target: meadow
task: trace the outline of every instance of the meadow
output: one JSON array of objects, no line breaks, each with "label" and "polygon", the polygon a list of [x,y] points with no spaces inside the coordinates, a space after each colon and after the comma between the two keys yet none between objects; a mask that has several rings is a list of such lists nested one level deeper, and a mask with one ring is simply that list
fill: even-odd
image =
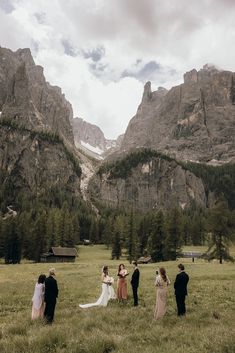
[{"label": "meadow", "polygon": [[[126,303],[110,302],[106,308],[79,309],[79,304],[93,302],[99,297],[101,290],[100,279],[101,269],[104,264],[109,265],[111,275],[116,278],[117,267],[120,262],[124,262],[131,274],[132,268],[125,259],[118,261],[110,260],[110,250],[106,250],[104,246],[79,246],[79,257],[75,263],[55,264],[59,289],[59,298],[57,304],[54,324],[50,326],[44,325],[42,321],[31,322],[31,301],[35,282],[39,274],[48,272],[49,264],[23,263],[19,265],[0,265],[0,353],[46,353],[50,352],[67,353],[132,353],[136,352],[145,353],[235,353],[235,265],[230,263],[221,265],[216,262],[208,263],[197,259],[193,264],[189,258],[184,260],[186,271],[190,276],[189,293],[187,300],[187,316],[183,318],[176,317],[176,307],[174,295],[173,284],[177,271],[177,262],[168,262],[157,264],[140,265],[141,278],[139,292],[139,307],[133,307],[133,303],[130,284],[128,284],[129,298]],[[156,294],[154,285],[156,269],[161,265],[165,267],[171,282],[169,290],[167,315],[160,321],[153,320],[153,315]]]}]

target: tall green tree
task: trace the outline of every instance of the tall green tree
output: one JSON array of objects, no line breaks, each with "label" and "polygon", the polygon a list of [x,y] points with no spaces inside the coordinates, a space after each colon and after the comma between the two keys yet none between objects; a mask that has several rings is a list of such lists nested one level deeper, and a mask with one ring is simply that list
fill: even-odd
[{"label": "tall green tree", "polygon": [[218,259],[220,264],[222,264],[224,260],[234,261],[234,259],[230,256],[229,251],[229,246],[233,237],[234,227],[233,213],[228,208],[228,203],[223,199],[218,201],[216,205],[208,211],[209,214],[207,227],[209,232],[211,233],[211,243],[207,251],[206,255],[209,260]]},{"label": "tall green tree", "polygon": [[6,264],[13,263],[13,264],[20,263],[21,259],[22,249],[22,242],[21,235],[17,226],[17,218],[19,217],[12,218],[14,217],[11,217],[6,220],[4,220],[4,224],[3,229],[5,241],[4,248],[4,252],[5,262]]},{"label": "tall green tree", "polygon": [[134,216],[133,210],[128,217],[126,232],[126,241],[127,259],[128,259],[130,263],[134,260],[138,260],[137,259],[139,255],[139,246],[137,232],[137,224],[136,219]]},{"label": "tall green tree", "polygon": [[163,212],[161,211],[162,210],[158,211],[156,215],[153,216],[152,221],[152,227],[148,243],[148,251],[151,256],[152,260],[155,262],[164,260],[164,254],[165,238],[166,234],[165,227],[165,221]]},{"label": "tall green tree", "polygon": [[121,221],[119,217],[117,217],[114,223],[113,230],[112,250],[111,258],[113,259],[117,259],[117,260],[121,257],[122,249],[121,241],[122,231],[122,226]]},{"label": "tall green tree", "polygon": [[33,258],[36,262],[40,262],[40,258],[41,254],[47,251],[47,247],[46,230],[46,214],[45,210],[41,210],[37,215],[36,222],[35,220],[33,234],[34,239],[33,244],[34,242],[33,253]]},{"label": "tall green tree", "polygon": [[182,213],[179,209],[175,208],[174,208],[167,213],[166,226],[166,234],[164,242],[164,246],[163,255],[165,260],[176,260],[176,259],[178,255],[181,250],[181,247],[183,243],[182,232]]}]

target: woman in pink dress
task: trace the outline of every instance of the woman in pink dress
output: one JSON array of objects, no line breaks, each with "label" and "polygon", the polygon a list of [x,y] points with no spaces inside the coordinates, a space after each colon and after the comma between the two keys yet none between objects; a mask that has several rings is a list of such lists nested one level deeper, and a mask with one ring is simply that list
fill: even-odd
[{"label": "woman in pink dress", "polygon": [[118,268],[118,272],[117,274],[118,278],[117,285],[117,298],[120,300],[126,300],[127,298],[127,284],[126,277],[128,274],[127,270],[125,268],[124,264],[120,264]]},{"label": "woman in pink dress", "polygon": [[158,319],[162,318],[165,314],[167,309],[167,297],[168,287],[170,283],[170,282],[166,274],[166,272],[165,268],[161,267],[159,270],[160,273],[156,278],[155,286],[157,287],[156,301],[156,305],[154,315],[154,319]]},{"label": "woman in pink dress", "polygon": [[41,274],[38,279],[37,284],[36,282],[35,287],[34,294],[32,300],[32,317],[31,315],[32,320],[34,320],[38,318],[43,318],[45,307],[44,299],[45,287],[45,283],[46,275],[42,274]]}]

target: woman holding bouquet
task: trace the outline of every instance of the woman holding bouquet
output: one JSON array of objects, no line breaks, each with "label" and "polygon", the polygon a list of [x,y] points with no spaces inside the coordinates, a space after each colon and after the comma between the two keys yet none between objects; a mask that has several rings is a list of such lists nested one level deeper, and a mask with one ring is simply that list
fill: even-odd
[{"label": "woman holding bouquet", "polygon": [[126,300],[127,298],[127,284],[126,277],[128,274],[127,270],[125,268],[124,264],[120,264],[118,268],[118,272],[117,274],[118,278],[117,285],[117,296],[119,300]]},{"label": "woman holding bouquet", "polygon": [[108,271],[108,266],[104,266],[102,270],[101,280],[102,286],[102,292],[98,300],[94,303],[87,304],[81,305],[80,303],[79,307],[84,308],[88,308],[96,306],[107,306],[109,300],[112,299],[116,299],[116,296],[113,287],[114,280],[113,277],[110,277]]}]

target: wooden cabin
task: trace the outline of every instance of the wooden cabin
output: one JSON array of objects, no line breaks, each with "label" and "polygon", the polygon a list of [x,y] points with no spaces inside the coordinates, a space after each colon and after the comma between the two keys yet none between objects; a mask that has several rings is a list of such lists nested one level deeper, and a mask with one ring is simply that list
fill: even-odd
[{"label": "wooden cabin", "polygon": [[62,247],[52,247],[49,251],[48,253],[45,253],[41,255],[41,262],[53,263],[62,262],[75,262],[75,260],[78,255],[76,248]]},{"label": "wooden cabin", "polygon": [[140,257],[137,261],[138,264],[145,264],[152,263],[152,261],[151,256],[146,256],[148,257],[141,256],[143,257]]}]

